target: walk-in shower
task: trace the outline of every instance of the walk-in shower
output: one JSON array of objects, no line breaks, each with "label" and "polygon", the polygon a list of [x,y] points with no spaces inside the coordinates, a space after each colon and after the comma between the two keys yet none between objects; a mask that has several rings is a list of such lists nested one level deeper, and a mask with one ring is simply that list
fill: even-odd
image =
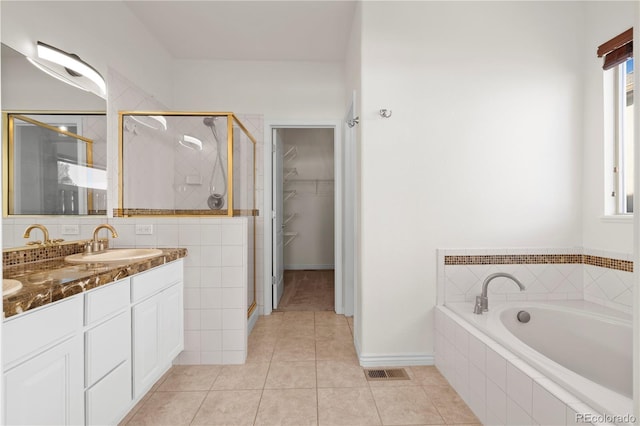
[{"label": "walk-in shower", "polygon": [[[114,210],[114,216],[151,215],[218,216],[256,216],[256,140],[235,114],[226,112],[158,112],[122,111],[119,116],[120,138],[119,208]],[[147,120],[149,116],[164,118],[168,128],[138,125],[136,134],[131,131],[132,123]]]}]

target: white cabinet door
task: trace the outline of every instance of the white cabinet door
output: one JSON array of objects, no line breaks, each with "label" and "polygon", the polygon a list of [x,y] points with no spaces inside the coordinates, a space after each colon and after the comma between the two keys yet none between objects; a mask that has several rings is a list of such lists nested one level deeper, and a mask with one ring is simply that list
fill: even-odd
[{"label": "white cabinet door", "polygon": [[28,360],[5,372],[4,377],[5,420],[4,424],[11,425],[79,425],[84,423],[83,384],[83,340],[81,335],[77,335]]},{"label": "white cabinet door", "polygon": [[160,320],[160,294],[136,305],[132,309],[132,326],[133,362],[134,390],[133,388],[134,399],[136,399],[149,389],[158,378],[158,374],[162,366],[160,356],[161,339]]},{"label": "white cabinet door", "polygon": [[129,359],[121,364],[92,387],[86,391],[86,425],[115,425],[123,418],[128,410],[131,399],[131,365]]},{"label": "white cabinet door", "polygon": [[166,363],[171,363],[176,356],[184,349],[183,304],[183,286],[181,282],[169,288],[161,293],[161,330],[162,342],[161,355]]}]

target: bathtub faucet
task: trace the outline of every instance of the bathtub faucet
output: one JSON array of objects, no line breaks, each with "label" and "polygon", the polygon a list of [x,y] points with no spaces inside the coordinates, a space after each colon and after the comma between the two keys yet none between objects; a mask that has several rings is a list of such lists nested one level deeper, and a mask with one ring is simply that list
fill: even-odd
[{"label": "bathtub faucet", "polygon": [[521,291],[525,291],[525,286],[516,278],[512,275],[508,273],[499,272],[490,275],[485,279],[482,285],[482,292],[480,296],[476,296],[476,301],[474,309],[474,313],[480,315],[484,312],[488,311],[488,285],[493,279],[501,277],[510,279],[517,284]]}]

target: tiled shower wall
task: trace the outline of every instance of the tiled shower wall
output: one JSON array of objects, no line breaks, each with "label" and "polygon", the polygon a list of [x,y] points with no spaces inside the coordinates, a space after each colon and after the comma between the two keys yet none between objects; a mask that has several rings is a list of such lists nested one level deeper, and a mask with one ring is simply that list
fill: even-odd
[{"label": "tiled shower wall", "polygon": [[598,251],[580,248],[538,249],[438,250],[438,299],[440,304],[448,302],[473,302],[476,295],[480,294],[482,283],[487,276],[496,272],[510,272],[526,286],[526,291],[520,292],[516,284],[505,278],[496,278],[489,287],[490,300],[497,301],[536,300],[586,300],[605,305],[626,312],[631,312],[632,301],[633,267],[631,254]]}]

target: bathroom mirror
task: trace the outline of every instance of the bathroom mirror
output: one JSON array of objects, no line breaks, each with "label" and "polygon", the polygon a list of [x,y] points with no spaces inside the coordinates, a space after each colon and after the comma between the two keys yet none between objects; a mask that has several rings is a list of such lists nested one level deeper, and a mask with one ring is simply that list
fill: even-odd
[{"label": "bathroom mirror", "polygon": [[8,215],[104,215],[106,211],[106,171],[103,155],[95,161],[96,146],[100,154],[105,151],[104,134],[106,123],[105,115],[97,114],[22,114],[8,113],[3,115],[7,136],[4,153],[7,185],[5,204]]},{"label": "bathroom mirror", "polygon": [[4,216],[23,215],[105,215],[106,208],[106,101],[91,93],[72,87],[45,74],[29,63],[23,55],[2,43],[1,75],[3,123],[3,180]]}]

